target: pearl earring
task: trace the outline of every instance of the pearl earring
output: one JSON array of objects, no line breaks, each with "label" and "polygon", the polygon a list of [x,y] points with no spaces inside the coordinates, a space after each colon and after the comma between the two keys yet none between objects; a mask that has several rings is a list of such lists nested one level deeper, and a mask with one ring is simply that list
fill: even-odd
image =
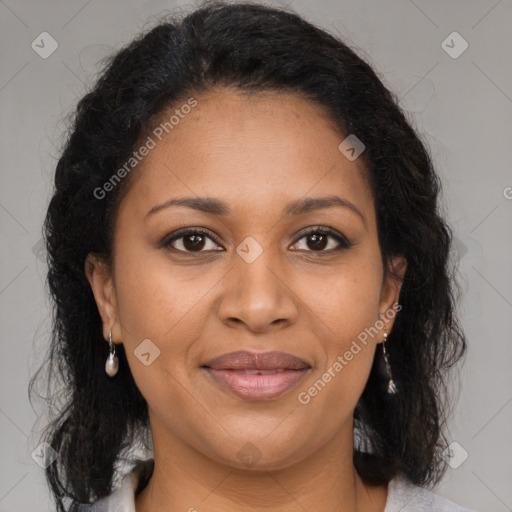
[{"label": "pearl earring", "polygon": [[392,378],[392,374],[391,369],[389,362],[389,360],[385,350],[385,345],[387,338],[387,332],[382,335],[384,336],[383,347],[383,356],[386,368],[386,371],[389,377],[388,387],[387,390],[388,394],[396,394],[398,391],[396,386]]},{"label": "pearl earring", "polygon": [[110,330],[109,335],[109,354],[106,361],[105,366],[105,370],[108,376],[112,377],[116,375],[118,371],[119,365],[118,357],[115,353],[115,346],[112,340],[112,334]]}]

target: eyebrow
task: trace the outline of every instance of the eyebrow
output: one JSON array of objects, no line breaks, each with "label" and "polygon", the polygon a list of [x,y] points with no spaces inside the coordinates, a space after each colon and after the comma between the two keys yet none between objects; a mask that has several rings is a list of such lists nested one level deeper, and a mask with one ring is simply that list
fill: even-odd
[{"label": "eyebrow", "polygon": [[[313,211],[333,207],[343,207],[348,208],[358,215],[366,228],[366,219],[359,209],[349,200],[336,196],[328,196],[326,197],[304,198],[290,202],[285,207],[283,211],[286,216],[304,214]],[[151,208],[146,215],[145,219],[158,212],[173,206],[183,206],[210,214],[225,216],[229,215],[231,211],[230,207],[223,201],[218,199],[207,197],[181,197],[177,198],[173,198]]]}]

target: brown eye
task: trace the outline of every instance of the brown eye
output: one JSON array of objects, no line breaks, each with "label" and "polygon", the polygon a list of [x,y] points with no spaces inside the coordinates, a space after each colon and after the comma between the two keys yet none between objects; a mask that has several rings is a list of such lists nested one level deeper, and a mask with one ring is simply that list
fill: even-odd
[{"label": "brown eye", "polygon": [[307,240],[308,247],[314,250],[324,250],[327,245],[328,239],[329,237],[324,234],[314,233],[307,236]]},{"label": "brown eye", "polygon": [[205,245],[205,237],[202,235],[198,235],[195,234],[191,235],[187,235],[183,237],[183,245],[186,250],[193,251],[199,251],[203,249]]},{"label": "brown eye", "polygon": [[[330,253],[351,247],[353,244],[342,235],[331,228],[319,228],[310,229],[308,232],[303,233],[296,243],[292,246],[293,250],[304,250],[307,252]],[[305,240],[305,244],[300,248],[300,241]]]},{"label": "brown eye", "polygon": [[197,252],[203,252],[221,250],[216,248],[217,244],[212,235],[198,229],[191,229],[179,232],[170,238],[167,237],[162,243],[162,246],[167,247],[178,252],[188,253]]}]

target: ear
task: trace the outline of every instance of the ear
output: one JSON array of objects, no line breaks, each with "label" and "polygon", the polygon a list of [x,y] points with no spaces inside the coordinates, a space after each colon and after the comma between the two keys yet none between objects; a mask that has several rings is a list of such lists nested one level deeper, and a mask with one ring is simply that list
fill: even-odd
[{"label": "ear", "polygon": [[103,256],[93,253],[89,253],[86,258],[85,263],[85,273],[93,292],[100,315],[102,319],[103,329],[103,335],[106,341],[111,330],[114,343],[121,338],[120,326],[118,320],[118,314],[114,283],[111,270],[108,265]]},{"label": "ear", "polygon": [[401,288],[407,266],[406,258],[400,255],[395,255],[392,259],[387,274],[384,278],[381,293],[380,308],[380,318],[383,322],[384,326],[381,330],[380,341],[383,341],[383,332],[390,333],[399,310],[399,306],[398,302]]}]

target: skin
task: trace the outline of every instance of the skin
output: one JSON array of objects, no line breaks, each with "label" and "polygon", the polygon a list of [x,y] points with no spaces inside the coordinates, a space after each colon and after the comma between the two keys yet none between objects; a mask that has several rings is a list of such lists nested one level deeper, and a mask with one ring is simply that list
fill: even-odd
[{"label": "skin", "polygon": [[[111,329],[114,342],[124,344],[134,379],[148,403],[156,469],[146,488],[136,497],[136,511],[284,511],[383,512],[387,497],[387,486],[366,486],[353,467],[353,411],[368,379],[376,346],[392,328],[394,317],[380,330],[328,384],[304,406],[297,395],[309,389],[351,346],[361,332],[371,326],[398,302],[400,282],[384,277],[378,240],[374,204],[362,157],[350,162],[337,148],[344,137],[322,107],[294,94],[263,93],[247,96],[228,89],[218,89],[196,97],[198,104],[145,158],[121,204],[115,226],[113,269],[109,268],[98,255],[89,254],[85,269],[101,315],[105,340]],[[220,389],[198,367],[215,356],[241,349],[259,351],[282,350],[307,361],[313,369],[297,387],[278,398],[249,402]],[[232,211],[229,215],[210,214],[182,206],[171,206],[145,218],[148,211],[174,197],[212,197],[224,200]],[[348,200],[360,210],[364,221],[351,208],[336,206],[288,216],[282,214],[286,203],[305,197],[323,197],[335,194]],[[218,236],[219,243],[208,238],[196,252],[182,238],[163,248],[161,240],[184,227],[200,227]],[[331,227],[355,245],[330,253],[341,244],[332,238],[320,248],[299,231],[314,226]],[[247,236],[254,237],[264,252],[249,264],[235,250]],[[146,367],[133,352],[147,338],[159,348],[161,354]],[[398,255],[392,262],[401,276],[405,273],[406,261]],[[250,466],[236,455],[241,451],[253,456]]]}]

